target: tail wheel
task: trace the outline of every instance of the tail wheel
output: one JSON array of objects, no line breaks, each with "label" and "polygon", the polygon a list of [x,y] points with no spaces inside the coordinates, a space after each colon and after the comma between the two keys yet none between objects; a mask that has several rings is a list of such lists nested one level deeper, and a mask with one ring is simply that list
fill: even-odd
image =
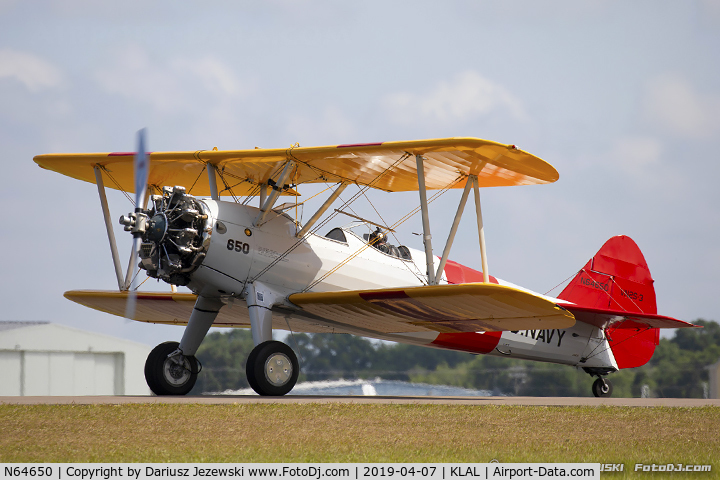
[{"label": "tail wheel", "polygon": [[197,359],[193,356],[176,355],[171,357],[169,355],[177,350],[179,346],[179,342],[164,342],[153,349],[146,360],[144,372],[147,384],[156,395],[184,395],[190,392],[195,384],[199,371]]},{"label": "tail wheel", "polygon": [[612,395],[613,387],[611,382],[604,378],[600,377],[595,380],[592,386],[592,390],[595,397],[609,397]]},{"label": "tail wheel", "polygon": [[267,396],[281,396],[287,394],[296,384],[299,373],[299,366],[296,355],[289,346],[281,342],[270,340],[257,345],[249,355],[246,366],[246,371],[248,382],[253,389],[260,395]]}]

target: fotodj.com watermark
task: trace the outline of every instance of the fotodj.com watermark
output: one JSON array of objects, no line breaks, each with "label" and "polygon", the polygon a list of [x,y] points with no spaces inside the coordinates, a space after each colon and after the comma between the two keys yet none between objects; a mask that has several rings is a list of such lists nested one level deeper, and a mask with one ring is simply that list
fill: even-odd
[{"label": "fotodj.com watermark", "polygon": [[709,472],[713,469],[711,465],[696,465],[674,464],[635,464],[634,471],[638,472],[642,471],[643,472]]}]

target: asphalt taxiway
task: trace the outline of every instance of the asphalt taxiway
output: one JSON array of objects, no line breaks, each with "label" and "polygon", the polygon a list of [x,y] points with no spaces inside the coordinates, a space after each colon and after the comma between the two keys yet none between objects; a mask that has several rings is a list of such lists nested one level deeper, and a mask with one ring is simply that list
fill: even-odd
[{"label": "asphalt taxiway", "polygon": [[570,406],[621,406],[644,407],[696,407],[713,406],[720,407],[720,399],[635,398],[556,397],[445,397],[409,396],[320,396],[290,395],[282,397],[263,397],[252,395],[204,395],[200,396],[24,396],[8,396],[0,397],[0,404],[25,405],[94,405],[109,404],[113,405],[124,404],[200,404],[204,405],[223,404],[304,404],[311,403],[326,404],[330,403],[347,404],[359,404],[468,405]]}]

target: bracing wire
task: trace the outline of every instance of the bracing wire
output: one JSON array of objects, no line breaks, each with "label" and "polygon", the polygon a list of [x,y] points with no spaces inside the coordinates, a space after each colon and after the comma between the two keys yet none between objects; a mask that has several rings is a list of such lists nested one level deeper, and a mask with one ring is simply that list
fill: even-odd
[{"label": "bracing wire", "polygon": [[572,274],[568,277],[546,292],[545,291],[544,295],[548,295],[551,292],[567,282],[579,273],[583,271],[581,270]]},{"label": "bracing wire", "polygon": [[196,178],[192,185],[187,191],[188,195],[189,194],[193,191],[192,190],[197,183],[204,171],[205,172],[207,168],[208,167],[204,164],[202,169]]},{"label": "bracing wire", "polygon": [[[255,281],[280,262],[290,253],[295,250],[298,246],[302,244],[307,235],[313,234],[326,225],[330,221],[338,215],[337,212],[333,212],[317,225],[304,237],[299,239],[284,252],[277,257],[260,272],[249,281]],[[375,177],[370,183],[362,187],[358,186],[360,191],[354,195],[347,201],[343,202],[340,209],[346,208],[360,197],[364,191],[372,187],[387,173],[393,169],[399,164],[410,156],[406,151],[401,157]],[[303,162],[301,162],[316,171],[319,170]],[[297,160],[289,150],[288,155]]]},{"label": "bracing wire", "polygon": [[[308,234],[313,234],[323,227],[333,218],[337,215],[337,213],[333,213],[322,221],[303,237],[299,239],[284,252],[277,257],[260,272],[249,281],[255,281],[280,262],[289,254],[301,245]],[[357,198],[357,194],[347,202],[346,202],[340,207],[342,208],[346,207],[348,203],[353,201]]]},{"label": "bracing wire", "polygon": [[[428,200],[428,204],[432,203],[435,200],[451,189],[465,177],[461,175],[455,180],[439,191],[434,193],[432,197]],[[421,209],[417,207],[410,213],[412,214],[403,216],[392,228],[396,228],[416,214]],[[368,202],[381,220],[386,226],[387,223],[373,203],[367,195],[363,194]],[[426,284],[426,278],[421,274],[419,274],[415,271],[407,264],[403,262],[406,268],[422,282]],[[394,231],[390,230],[391,234],[399,246],[401,243]]]},{"label": "bracing wire", "polygon": [[[634,301],[620,285],[615,281],[615,276],[611,275],[601,272],[595,272],[607,276],[610,280],[621,292],[624,296],[630,300],[640,313],[645,313]],[[609,299],[613,303],[624,311],[628,312],[630,311],[623,307],[613,297],[611,293],[604,289],[601,289]],[[581,273],[585,273],[589,278],[595,281],[584,268],[572,276],[574,276]],[[551,291],[558,287],[556,285]],[[565,281],[558,285],[558,286],[567,281],[566,279]]]},{"label": "bracing wire", "polygon": [[[224,165],[222,170],[223,171],[215,169],[222,182],[225,188],[221,192],[227,191],[229,192],[233,199],[235,203],[239,203],[238,199],[229,185],[225,178],[224,171]],[[217,193],[220,194],[220,192]]]},{"label": "bracing wire", "polygon": [[[625,291],[616,281],[613,275],[603,274],[608,276],[610,280],[633,304],[640,312],[644,311],[629,297]],[[584,358],[589,359],[601,354],[611,348],[608,346],[599,351],[597,351],[603,343],[598,343],[592,351]],[[579,274],[584,273],[594,280],[584,268],[583,268],[544,294],[546,295],[568,281],[571,278]],[[618,345],[635,337],[653,328],[647,325],[646,328],[639,330],[633,335],[614,344]],[[611,293],[603,289],[601,290],[607,295],[611,302],[613,302],[624,311],[630,313],[627,309],[623,307],[612,297]],[[629,320],[627,318],[619,322],[617,326],[611,327],[607,330],[615,331],[624,323]]]},{"label": "bracing wire", "polygon": [[[638,336],[643,333],[647,332],[649,330],[653,328],[648,325],[646,328],[639,330],[634,334],[614,344],[616,346],[621,344]],[[601,350],[596,352],[596,350],[604,343],[599,343],[590,353],[585,359],[589,359],[601,354],[611,348],[611,346],[607,346]],[[621,327],[615,327],[611,329],[614,331]],[[628,320],[624,320],[619,324],[623,323]]]},{"label": "bracing wire", "polygon": [[115,185],[125,196],[133,205],[133,206],[137,207],[137,206],[134,201],[126,191],[116,180],[105,166],[101,165],[98,166],[106,173],[106,174]]},{"label": "bracing wire", "polygon": [[[357,256],[371,246],[370,243],[365,244],[359,249],[326,273],[306,287],[302,292],[306,292],[310,290],[315,286],[323,281]],[[440,191],[435,194],[427,203],[430,203],[448,191],[463,178],[462,176],[453,181]],[[412,213],[403,217],[390,227],[391,229],[395,229],[410,218],[420,210],[417,207]],[[428,282],[423,278],[419,278],[424,283]]]}]

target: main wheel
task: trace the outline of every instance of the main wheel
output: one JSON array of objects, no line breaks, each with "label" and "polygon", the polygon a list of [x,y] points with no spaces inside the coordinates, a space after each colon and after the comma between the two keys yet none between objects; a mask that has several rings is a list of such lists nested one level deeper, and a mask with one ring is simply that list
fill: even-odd
[{"label": "main wheel", "polygon": [[198,362],[194,356],[177,355],[169,358],[167,357],[178,348],[179,342],[164,342],[153,349],[146,360],[144,372],[147,384],[156,395],[186,395],[194,386],[199,372],[198,367]]},{"label": "main wheel", "polygon": [[613,389],[612,384],[609,380],[601,378],[595,380],[592,386],[592,390],[595,397],[610,397],[612,393]]},{"label": "main wheel", "polygon": [[258,345],[254,348],[248,357],[246,368],[248,383],[259,395],[270,396],[281,396],[286,394],[294,387],[299,375],[299,366],[296,355],[288,345],[278,341],[269,340]]}]

